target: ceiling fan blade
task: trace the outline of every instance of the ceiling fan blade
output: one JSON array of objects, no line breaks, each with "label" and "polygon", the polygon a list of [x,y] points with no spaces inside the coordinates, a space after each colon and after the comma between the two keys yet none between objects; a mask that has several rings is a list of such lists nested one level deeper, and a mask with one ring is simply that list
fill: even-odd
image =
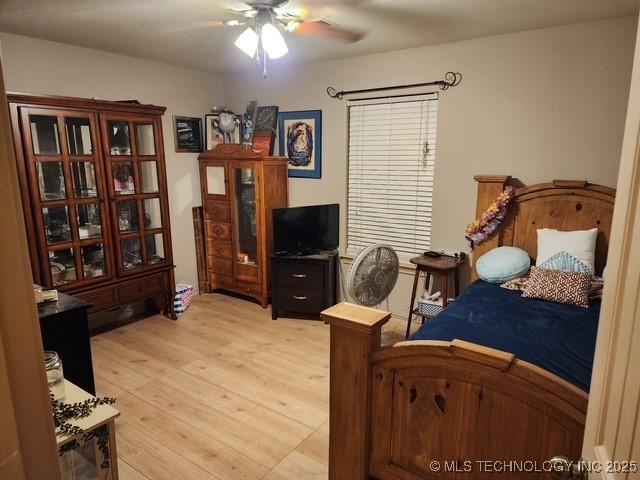
[{"label": "ceiling fan blade", "polygon": [[248,18],[252,18],[256,16],[257,16],[258,12],[259,11],[253,8],[239,9],[233,8],[229,8],[228,11],[230,12],[238,15],[242,15]]},{"label": "ceiling fan blade", "polygon": [[361,5],[366,3],[370,0],[305,0],[304,3],[307,6],[312,8],[328,6],[339,6],[352,7]]},{"label": "ceiling fan blade", "polygon": [[319,19],[321,20],[306,21],[299,24],[295,31],[298,34],[305,36],[322,36],[334,38],[350,43],[356,42],[362,39],[366,36],[366,32],[364,32],[339,26],[332,24],[325,20]]},{"label": "ceiling fan blade", "polygon": [[164,33],[171,33],[191,30],[207,28],[216,28],[223,27],[229,25],[228,21],[216,20],[210,20],[208,21],[201,21],[179,22],[168,24],[159,28],[160,31]]}]

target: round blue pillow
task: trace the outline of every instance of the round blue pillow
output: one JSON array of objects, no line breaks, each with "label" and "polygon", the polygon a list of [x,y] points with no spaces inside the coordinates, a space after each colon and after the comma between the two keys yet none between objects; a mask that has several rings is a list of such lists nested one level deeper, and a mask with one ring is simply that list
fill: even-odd
[{"label": "round blue pillow", "polygon": [[480,279],[493,283],[502,283],[512,279],[520,277],[526,274],[530,268],[530,258],[527,252],[519,248],[515,247],[503,246],[491,250],[480,257],[476,263],[476,270]]}]

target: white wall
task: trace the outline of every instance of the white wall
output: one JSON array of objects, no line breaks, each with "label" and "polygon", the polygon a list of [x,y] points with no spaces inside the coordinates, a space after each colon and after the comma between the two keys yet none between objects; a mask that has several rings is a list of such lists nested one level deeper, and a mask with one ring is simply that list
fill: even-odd
[{"label": "white wall", "polygon": [[[440,95],[432,247],[466,251],[464,228],[474,217],[476,192],[473,174],[511,174],[528,184],[557,179],[583,179],[615,187],[617,174],[633,56],[637,17],[617,19],[502,35],[368,56],[281,68],[272,63],[268,80],[263,80],[257,71],[225,77],[224,84],[226,104],[241,112],[249,100],[278,105],[281,111],[315,109],[323,110],[323,171],[321,180],[289,179],[291,205],[340,201],[345,219],[347,130],[346,102],[329,98],[326,93],[327,86],[345,90],[428,81],[442,78],[449,69],[463,74],[462,84]],[[387,307],[395,313],[405,314],[410,297],[411,277],[405,273],[400,279]]]},{"label": "white wall", "polygon": [[[190,207],[200,204],[197,154],[174,154],[172,118],[173,114],[202,116],[214,105],[224,103],[241,112],[249,100],[279,105],[281,110],[323,109],[323,179],[290,179],[290,204],[295,205],[340,201],[344,209],[346,194],[346,102],[328,98],[325,88],[352,89],[427,81],[441,78],[448,69],[463,73],[463,84],[442,94],[440,102],[432,248],[465,250],[464,228],[474,215],[475,197],[474,173],[512,174],[528,184],[558,178],[581,178],[615,187],[633,55],[636,16],[518,33],[353,58],[278,68],[277,61],[271,65],[269,79],[264,80],[256,69],[222,79],[203,72],[36,39],[0,33],[0,43],[7,90],[111,99],[132,99],[167,106],[164,128],[176,278],[197,284]],[[403,274],[388,306],[395,313],[406,312],[412,277]]]},{"label": "white wall", "polygon": [[191,207],[201,205],[197,154],[175,153],[172,120],[173,115],[196,116],[203,117],[213,106],[221,104],[223,100],[222,80],[211,74],[160,63],[16,35],[0,33],[0,45],[6,88],[11,91],[82,97],[94,97],[110,100],[136,99],[140,102],[166,106],[167,110],[163,118],[163,129],[167,171],[173,249],[176,268],[176,281],[186,281],[197,287],[197,273]]}]

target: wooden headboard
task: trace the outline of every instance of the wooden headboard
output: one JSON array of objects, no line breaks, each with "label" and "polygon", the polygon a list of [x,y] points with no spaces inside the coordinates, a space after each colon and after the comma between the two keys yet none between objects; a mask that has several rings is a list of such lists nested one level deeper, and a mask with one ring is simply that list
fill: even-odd
[{"label": "wooden headboard", "polygon": [[[515,246],[527,251],[534,262],[537,256],[537,228],[552,228],[564,231],[583,230],[598,228],[595,261],[597,274],[601,274],[606,264],[615,198],[615,189],[582,181],[570,180],[553,180],[552,182],[519,187],[516,191],[515,204],[511,209],[497,233],[492,238],[475,248],[473,254],[473,279],[477,278],[475,262],[482,254],[498,246]],[[518,186],[516,181],[509,176],[483,175],[474,177],[478,185],[476,216],[480,216],[507,185]]]}]

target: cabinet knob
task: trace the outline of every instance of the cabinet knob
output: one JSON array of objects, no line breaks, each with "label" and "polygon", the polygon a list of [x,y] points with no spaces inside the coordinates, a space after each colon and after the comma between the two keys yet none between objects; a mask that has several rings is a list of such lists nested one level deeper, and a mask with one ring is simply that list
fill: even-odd
[{"label": "cabinet knob", "polygon": [[305,274],[293,274],[291,275],[295,278],[305,278],[308,276]]},{"label": "cabinet knob", "polygon": [[308,299],[307,298],[307,296],[295,296],[294,294],[293,299],[298,300],[300,301]]}]

